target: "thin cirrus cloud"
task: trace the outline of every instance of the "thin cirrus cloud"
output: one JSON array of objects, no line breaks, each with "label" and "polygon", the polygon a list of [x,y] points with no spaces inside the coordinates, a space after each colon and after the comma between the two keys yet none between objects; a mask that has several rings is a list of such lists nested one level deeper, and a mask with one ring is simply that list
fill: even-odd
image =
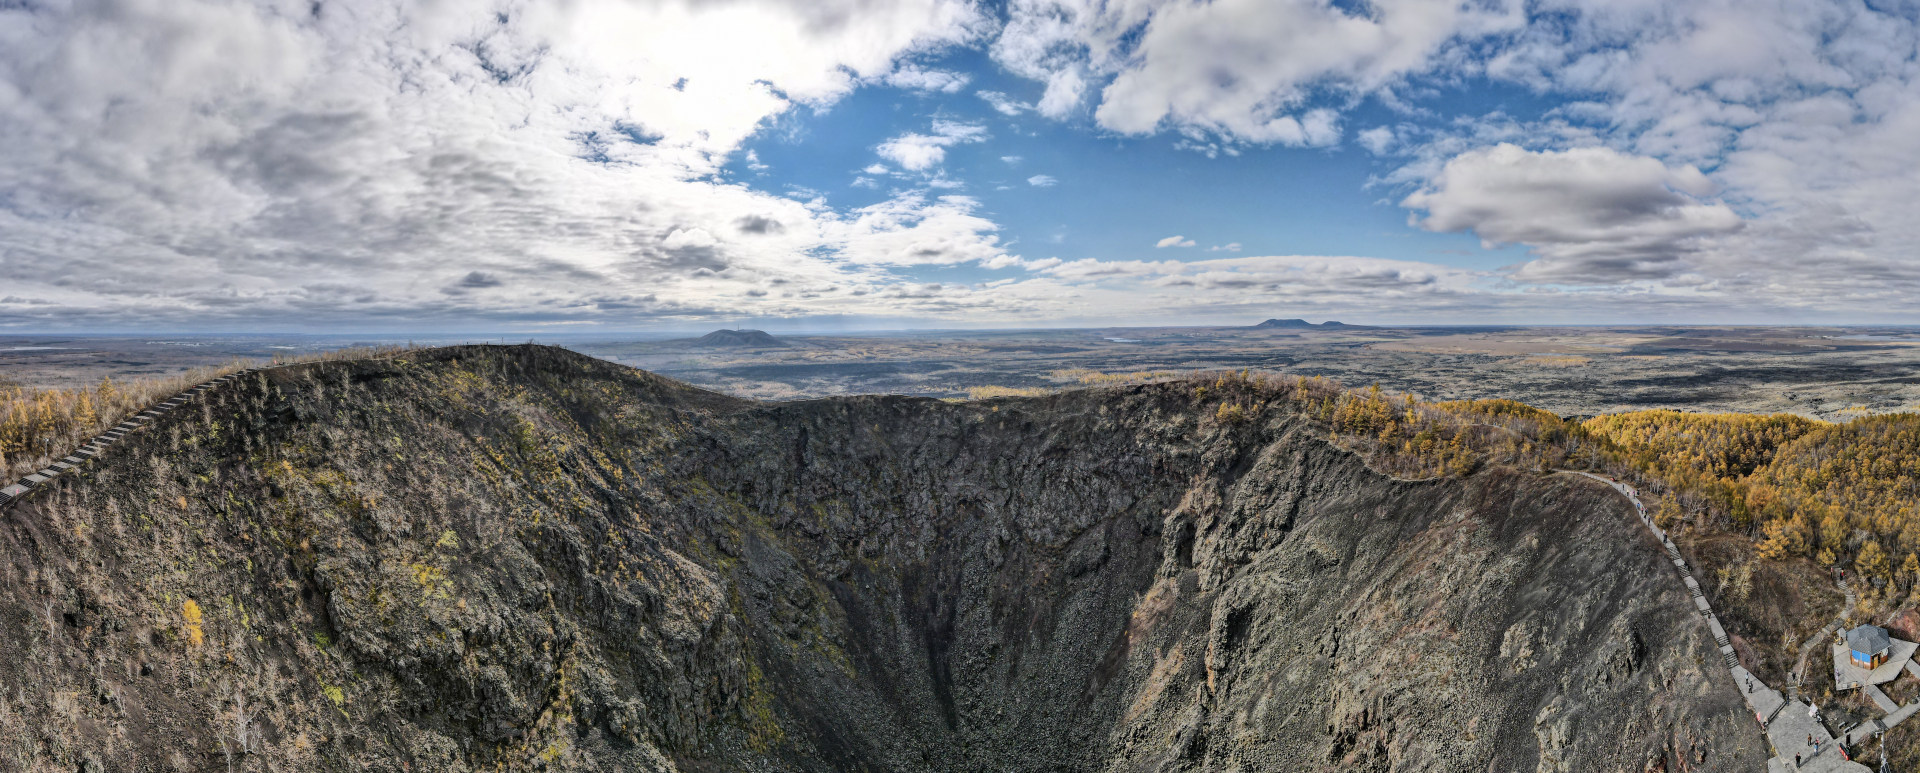
[{"label": "thin cirrus cloud", "polygon": [[1034,106],[1014,99],[1002,92],[991,90],[977,91],[977,96],[988,103],[994,110],[1005,116],[1018,116],[1034,110]]},{"label": "thin cirrus cloud", "polygon": [[[1920,306],[1920,175],[1920,23],[1909,5],[1716,0],[1682,3],[1377,0],[1364,8],[1306,0],[973,1],[969,0],[518,3],[490,0],[355,6],[207,0],[0,4],[0,327],[225,327],[284,319],[297,326],[455,326],[490,323],[639,325],[756,315],[797,318],[818,314],[980,322],[1081,318],[1114,308],[1177,320],[1231,313],[1281,299],[1301,309],[1396,309],[1425,318],[1517,321],[1769,315],[1785,307],[1810,318],[1899,317]],[[1238,256],[1237,247],[1131,234],[1108,255],[1013,232],[993,198],[961,195],[975,154],[998,173],[1037,164],[1085,189],[1106,178],[1064,165],[1047,142],[1108,147],[1116,140],[1189,150],[1228,165],[1292,153],[1363,154],[1377,174],[1317,184],[1378,189],[1377,206],[1406,212],[1408,237],[1521,246],[1526,260],[1486,271],[1369,256]],[[891,90],[903,117],[876,123],[833,174],[858,194],[844,204],[816,184],[775,186],[787,163],[767,164],[750,144],[769,135],[807,142],[798,125],[863,89]],[[1485,85],[1528,91],[1544,108],[1480,113]],[[1157,212],[1096,209],[1077,234],[1136,220],[1151,228]],[[914,267],[955,267],[960,280],[926,283]],[[1390,126],[1354,114],[1357,104],[1393,110]],[[1003,187],[1049,187],[1055,174],[1030,174]],[[1060,255],[1021,255],[1018,246],[1043,243]],[[1133,261],[1144,255],[1226,260]]]}]

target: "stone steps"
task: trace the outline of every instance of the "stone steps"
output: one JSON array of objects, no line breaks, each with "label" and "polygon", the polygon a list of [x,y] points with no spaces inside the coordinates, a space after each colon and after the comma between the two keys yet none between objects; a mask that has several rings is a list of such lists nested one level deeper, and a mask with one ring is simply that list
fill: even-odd
[{"label": "stone steps", "polygon": [[131,432],[146,426],[188,402],[193,398],[218,385],[261,369],[247,368],[226,376],[201,383],[133,416],[90,440],[73,453],[47,468],[0,489],[0,508],[22,498],[36,488],[63,474],[75,469],[96,456]]},{"label": "stone steps", "polygon": [[[1648,516],[1643,504],[1637,499],[1637,493],[1615,482],[1609,482],[1602,479],[1629,499],[1633,504],[1643,524],[1659,543],[1681,576],[1691,600],[1708,626],[1724,665],[1738,680],[1743,679],[1756,685],[1762,692],[1761,704],[1778,701],[1772,705],[1756,709],[1767,714],[1760,722],[1771,731],[1771,724],[1788,704],[1744,669],[1731,643],[1730,637],[1719,623],[1703,590],[1678,547]],[[1601,478],[1587,473],[1578,473],[1597,479]]]}]

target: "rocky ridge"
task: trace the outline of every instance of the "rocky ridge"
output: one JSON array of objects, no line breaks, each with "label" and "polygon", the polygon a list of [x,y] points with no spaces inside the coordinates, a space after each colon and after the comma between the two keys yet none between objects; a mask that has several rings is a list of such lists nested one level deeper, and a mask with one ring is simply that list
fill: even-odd
[{"label": "rocky ridge", "polygon": [[[1304,410],[1241,386],[1167,382],[971,404],[872,396],[771,404],[737,400],[559,350],[534,347],[452,347],[377,361],[322,363],[255,372],[209,392],[198,411],[177,410],[6,511],[0,523],[0,706],[0,766],[23,770],[1039,770],[1756,770],[1767,755],[1732,686],[1714,682],[1715,648],[1653,543],[1634,529],[1624,503],[1594,482],[1493,467],[1462,478],[1394,481],[1330,443]],[[1242,417],[1212,410],[1229,397],[1256,407]]]}]

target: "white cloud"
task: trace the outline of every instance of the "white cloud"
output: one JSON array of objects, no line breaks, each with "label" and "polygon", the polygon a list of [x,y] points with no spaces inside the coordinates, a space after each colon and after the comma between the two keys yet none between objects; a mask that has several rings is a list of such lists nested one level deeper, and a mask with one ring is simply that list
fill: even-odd
[{"label": "white cloud", "polygon": [[[1765,310],[1744,317],[1760,322],[1791,312],[1845,319],[1900,319],[1868,310],[1920,306],[1920,220],[1911,217],[1911,202],[1920,196],[1920,178],[1908,172],[1920,163],[1920,76],[1912,68],[1920,26],[1911,3],[1863,4],[1779,0],[1666,3],[1557,0],[1538,7],[1557,21],[1530,26],[1487,50],[1483,61],[1466,60],[1494,79],[1516,82],[1550,99],[1572,98],[1535,119],[1499,113],[1437,125],[1399,124],[1394,152],[1415,159],[1382,181],[1427,188],[1452,158],[1505,142],[1556,150],[1602,145],[1629,156],[1656,160],[1670,170],[1705,169],[1717,200],[1742,216],[1737,228],[1708,200],[1674,204],[1660,216],[1641,217],[1580,244],[1579,232],[1596,233],[1592,223],[1573,231],[1549,222],[1532,260],[1514,272],[1522,280],[1629,283],[1641,293],[1672,293],[1696,305],[1696,320],[1714,303]],[[1670,184],[1674,193],[1700,199],[1686,184]],[[1502,230],[1492,222],[1482,236]]]},{"label": "white cloud", "polygon": [[1001,92],[989,90],[976,91],[976,95],[985,101],[998,112],[1007,116],[1016,116],[1034,109],[1033,105],[1018,101]]},{"label": "white cloud", "polygon": [[1362,131],[1356,135],[1356,141],[1375,156],[1384,155],[1392,149],[1396,140],[1393,130],[1387,127],[1375,127]]},{"label": "white cloud", "polygon": [[885,141],[875,149],[876,153],[910,171],[925,171],[943,163],[947,148],[954,145],[984,141],[988,136],[984,126],[940,119],[933,121],[931,134],[908,133]]},{"label": "white cloud", "polygon": [[1079,68],[1070,67],[1049,74],[1042,97],[1036,107],[1041,114],[1057,119],[1066,117],[1074,113],[1082,103],[1085,89],[1087,84]]},{"label": "white cloud", "polygon": [[944,162],[946,146],[953,143],[952,139],[938,136],[910,133],[886,141],[874,149],[876,153],[910,171],[923,171]]},{"label": "white cloud", "polygon": [[1160,248],[1178,247],[1182,248],[1195,246],[1196,242],[1193,240],[1184,238],[1179,235],[1169,236],[1156,242],[1155,247]]},{"label": "white cloud", "polygon": [[1516,273],[1516,278],[1545,281],[1612,282],[1672,276],[1682,270],[1681,256],[1699,249],[1703,240],[1739,229],[1742,220],[1726,205],[1699,200],[1713,191],[1713,184],[1693,166],[1670,167],[1657,160],[1600,147],[1535,152],[1506,143],[1462,154],[1448,161],[1427,187],[1408,196],[1401,206],[1427,211],[1414,223],[1430,231],[1472,231],[1488,244],[1518,243],[1529,245],[1539,257]]},{"label": "white cloud", "polygon": [[1023,160],[1023,156],[1015,155],[1000,156],[1000,160],[1004,163],[1010,166],[1018,166]]},{"label": "white cloud", "polygon": [[707,248],[715,246],[718,242],[712,234],[701,228],[673,229],[662,241],[662,246],[670,249]]},{"label": "white cloud", "polygon": [[889,86],[914,90],[945,93],[956,93],[966,86],[972,79],[968,75],[945,70],[925,69],[915,66],[903,66],[884,77],[884,82]]},{"label": "white cloud", "polygon": [[907,265],[948,264],[1011,258],[997,242],[998,225],[975,214],[980,204],[969,196],[949,195],[929,198],[919,193],[907,193],[881,203],[855,210],[848,218],[827,224],[826,233],[842,258],[865,265]]},{"label": "white cloud", "polygon": [[1185,261],[1108,261],[1085,259],[1028,267],[1046,279],[1068,283],[1089,294],[1125,293],[1134,295],[1146,308],[1201,313],[1202,308],[1215,307],[1223,311],[1285,301],[1291,309],[1324,303],[1344,305],[1362,297],[1374,303],[1399,302],[1436,306],[1480,302],[1485,296],[1476,286],[1481,278],[1473,272],[1429,263],[1356,257],[1297,256],[1257,256]]},{"label": "white cloud", "polygon": [[1101,81],[1094,117],[1101,127],[1128,134],[1147,134],[1170,128],[1192,129],[1240,141],[1316,146],[1331,145],[1339,139],[1338,116],[1332,109],[1303,107],[1317,90],[1366,95],[1441,66],[1449,47],[1520,27],[1526,16],[1518,3],[1472,4],[1449,0],[1379,0],[1358,11],[1315,0],[1223,0],[1207,3],[1155,0],[1092,4],[1075,0],[1014,0],[1006,26],[991,48],[996,61],[1015,73],[1046,84],[1039,111],[1054,118],[1071,115]]},{"label": "white cloud", "polygon": [[[1360,4],[1294,0],[1010,0],[1003,25],[966,0],[521,3],[491,0],[351,4],[216,0],[0,3],[0,326],[234,326],[260,320],[387,327],[494,320],[576,321],[818,313],[1040,318],[1124,307],[1143,315],[1201,313],[1179,288],[1207,287],[1211,298],[1379,308],[1366,287],[1387,287],[1404,313],[1636,316],[1615,292],[1583,295],[1548,283],[1632,285],[1635,310],[1681,309],[1694,320],[1725,309],[1854,316],[1920,307],[1920,74],[1914,68],[1920,24],[1910,1],[1706,0],[1687,2],[1380,0]],[[874,207],[845,209],[817,190],[758,191],[725,170],[767,171],[746,145],[867,86],[962,95],[979,83],[925,63],[961,45],[988,45],[994,60],[1038,90],[974,91],[999,113],[1091,121],[1093,133],[1167,133],[1178,148],[1229,158],[1257,144],[1355,147],[1408,162],[1375,182],[1406,202],[1418,227],[1528,246],[1533,258],[1515,269],[1475,274],[1343,258],[1270,258],[1189,268],[1026,260],[1008,250],[991,215],[941,170],[954,146],[985,140],[985,127],[949,121],[886,141],[855,187],[912,186]],[[1561,104],[1545,113],[1446,118],[1426,111],[1490,77]],[[1027,269],[1019,280],[993,288],[908,282],[900,266],[969,262]],[[1342,129],[1364,96],[1397,111],[1392,126]]]},{"label": "white cloud", "polygon": [[1242,246],[1239,242],[1227,243],[1229,244],[1211,246],[1207,248],[1209,252],[1241,252]]},{"label": "white cloud", "polygon": [[[501,15],[489,3],[273,5],[204,0],[119,0],[107,3],[42,3],[0,6],[0,189],[12,195],[0,212],[0,280],[13,296],[51,301],[0,307],[0,325],[229,325],[245,319],[312,325],[467,324],[476,319],[617,320],[739,312],[741,292],[778,276],[792,286],[881,288],[896,280],[861,263],[835,260],[831,251],[886,237],[887,222],[915,231],[951,220],[951,206],[932,202],[918,218],[903,204],[893,221],[869,221],[857,241],[822,198],[798,201],[711,180],[743,142],[794,106],[825,106],[914,54],[977,38],[987,20],[965,0],[721,4],[581,2],[529,5]],[[865,307],[896,314],[923,301],[875,291]],[[771,295],[751,301],[759,313],[795,313],[801,308]],[[736,239],[748,217],[781,224]],[[967,249],[963,228],[944,235],[947,251]]]},{"label": "white cloud", "polygon": [[1057,179],[1051,176],[1042,174],[1043,175],[1035,175],[1027,178],[1027,182],[1030,186],[1037,187],[1050,187],[1057,184]]}]

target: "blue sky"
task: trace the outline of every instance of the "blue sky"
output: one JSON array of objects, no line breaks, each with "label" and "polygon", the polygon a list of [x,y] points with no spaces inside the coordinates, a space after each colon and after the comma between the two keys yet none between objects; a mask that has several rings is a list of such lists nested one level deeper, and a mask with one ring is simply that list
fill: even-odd
[{"label": "blue sky", "polygon": [[[1034,258],[1172,260],[1239,254],[1365,255],[1489,270],[1525,260],[1523,246],[1485,246],[1471,234],[1434,232],[1408,227],[1408,211],[1397,204],[1411,186],[1386,180],[1402,163],[1373,154],[1351,141],[1316,149],[1247,144],[1207,152],[1181,136],[1130,137],[1103,130],[1083,117],[1053,121],[1030,110],[1010,117],[994,109],[982,91],[1031,105],[1043,91],[1033,82],[1006,74],[981,52],[968,49],[926,59],[923,65],[966,75],[968,82],[954,93],[882,86],[860,90],[818,111],[795,111],[744,145],[757,160],[741,155],[725,166],[728,179],[806,199],[816,191],[840,206],[868,206],[918,182],[919,175],[865,173],[879,159],[874,149],[891,136],[928,131],[936,119],[980,125],[989,138],[948,148],[940,171],[959,186],[952,191],[978,198],[1010,247]],[[1436,121],[1498,113],[1536,119],[1553,104],[1515,85],[1482,82],[1417,101]],[[1344,118],[1355,127],[1393,125],[1405,117],[1371,99],[1362,99]],[[929,281],[976,281],[1010,275],[1008,271],[959,264],[915,276]],[[1156,248],[1155,243],[1174,234],[1196,241],[1193,248]]]},{"label": "blue sky", "polygon": [[1371,0],[939,0],[779,2],[405,0],[117,0],[0,7],[0,330],[603,331],[689,329],[747,321],[774,329],[1244,323],[1281,315],[1383,323],[1914,322],[1920,299],[1920,227],[1907,204],[1920,194],[1920,10],[1909,4],[1786,0]]},{"label": "blue sky", "polygon": [[[989,89],[1029,103],[1039,96],[1031,85],[999,74],[977,56],[954,56],[935,62],[940,66],[980,68],[967,89],[952,94],[881,87],[860,91],[818,113],[801,111],[747,145],[766,169],[750,170],[744,155],[727,165],[729,178],[775,192],[823,192],[834,204],[857,207],[879,203],[897,190],[913,187],[921,177],[868,174],[862,170],[881,162],[874,148],[894,135],[927,131],[935,119],[982,125],[990,136],[983,141],[949,147],[942,172],[963,186],[951,190],[980,199],[983,213],[999,223],[1008,246],[1032,257],[1162,260],[1215,256],[1206,249],[1239,243],[1239,253],[1358,255],[1443,262],[1488,269],[1523,258],[1518,248],[1485,249],[1470,235],[1433,233],[1407,227],[1407,211],[1396,205],[1406,186],[1376,181],[1399,166],[1351,144],[1327,148],[1241,147],[1232,155],[1180,148],[1180,138],[1116,136],[1082,122],[1054,122],[1034,114],[1004,116],[976,94]],[[945,268],[926,277],[965,281],[1008,275],[971,265]],[[1197,247],[1170,251],[1153,245],[1172,234],[1194,239]],[[1053,181],[1036,187],[1027,181],[1038,175]],[[878,180],[878,188],[855,184],[861,179]],[[1356,111],[1360,116],[1383,112],[1378,107]]]}]

